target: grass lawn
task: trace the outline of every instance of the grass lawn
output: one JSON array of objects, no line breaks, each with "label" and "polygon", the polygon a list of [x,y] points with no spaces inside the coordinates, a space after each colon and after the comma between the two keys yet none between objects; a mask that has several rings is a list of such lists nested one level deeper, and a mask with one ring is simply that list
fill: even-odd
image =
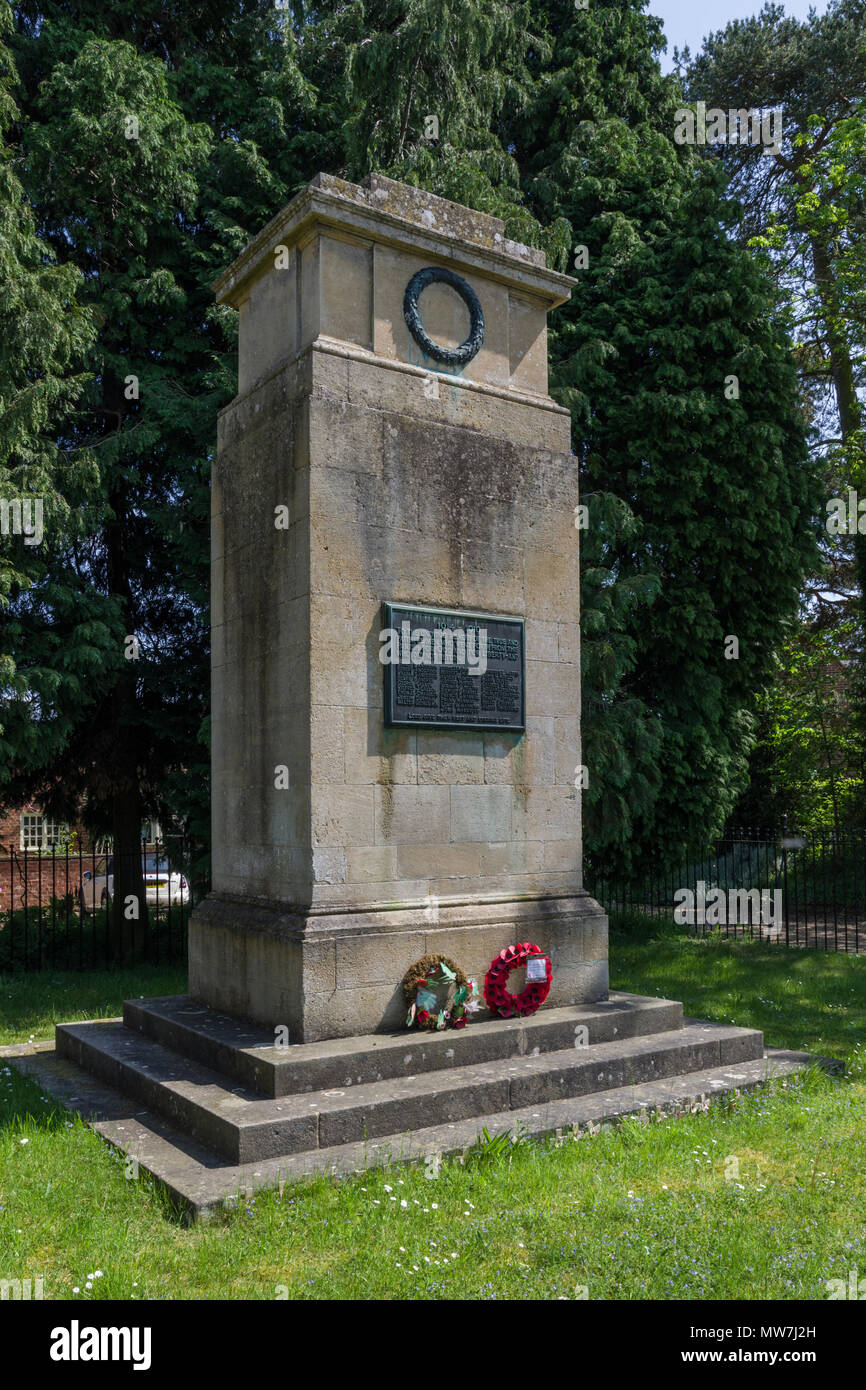
[{"label": "grass lawn", "polygon": [[[463,1164],[447,1160],[434,1178],[418,1168],[370,1172],[349,1180],[320,1179],[257,1197],[209,1225],[190,1229],[174,1221],[163,1197],[143,1181],[125,1179],[123,1161],[79,1121],[58,1109],[0,1059],[0,1278],[43,1276],[45,1298],[430,1299],[558,1298],[621,1299],[826,1299],[826,1280],[866,1274],[866,960],[755,943],[692,942],[670,934],[654,937],[632,925],[629,936],[611,936],[614,987],[681,999],[693,1015],[762,1027],[768,1042],[848,1059],[844,1081],[815,1074],[716,1104],[707,1112],[642,1125],[637,1119],[564,1143],[482,1146]],[[119,975],[34,975],[0,980],[0,1019],[3,1041],[49,1036],[54,1020],[118,1013],[123,996],[181,991],[182,976],[163,969]]]}]

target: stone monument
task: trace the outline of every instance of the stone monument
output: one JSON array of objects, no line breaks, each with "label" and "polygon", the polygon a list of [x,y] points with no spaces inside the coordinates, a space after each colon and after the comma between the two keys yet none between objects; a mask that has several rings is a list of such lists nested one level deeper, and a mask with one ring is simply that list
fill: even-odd
[{"label": "stone monument", "polygon": [[[467,1148],[480,1133],[549,1132],[761,1083],[769,1071],[795,1071],[810,1059],[765,1049],[759,1031],[684,1020],[679,1002],[608,993],[606,916],[581,886],[578,493],[567,415],[547,394],[547,314],[567,299],[571,280],[546,268],[542,254],[507,240],[497,220],[372,174],[361,187],[319,175],[252,243],[216,285],[217,299],[240,310],[239,395],[221,414],[213,487],[213,891],[191,918],[189,996],[126,1001],[122,1019],[58,1025],[54,1053],[43,1046],[17,1061],[198,1215],[249,1190],[324,1167],[336,1171]],[[503,947],[531,940],[552,960],[552,992],[531,1017],[475,1016],[467,1028],[407,1031],[401,977],[424,954],[442,952],[480,980]]]},{"label": "stone monument", "polygon": [[[213,891],[190,924],[190,994],[217,1009],[289,1030],[293,1043],[391,1029],[406,1016],[399,980],[415,958],[440,950],[482,978],[492,958],[511,942],[536,939],[554,963],[550,1005],[602,1000],[608,989],[606,919],[581,880],[579,581],[576,462],[570,452],[570,417],[547,393],[547,313],[568,298],[572,280],[545,267],[543,254],[505,239],[502,222],[374,174],[360,187],[322,174],[266,227],[216,285],[217,299],[239,309],[239,394],[221,415],[213,486],[212,623]],[[489,633],[495,651],[526,649],[480,677],[455,671],[424,706],[434,673],[409,664],[382,669],[380,634],[391,622],[383,605],[398,605],[412,632],[426,609]],[[407,695],[400,724],[385,706],[385,674]]]}]

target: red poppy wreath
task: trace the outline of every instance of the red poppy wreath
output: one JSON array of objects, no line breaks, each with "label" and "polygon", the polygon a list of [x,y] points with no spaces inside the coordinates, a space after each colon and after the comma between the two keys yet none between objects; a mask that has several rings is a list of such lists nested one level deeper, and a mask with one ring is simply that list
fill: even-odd
[{"label": "red poppy wreath", "polygon": [[[483,991],[485,1000],[490,1010],[504,1018],[532,1015],[547,998],[552,982],[552,967],[549,958],[543,954],[540,947],[530,942],[505,947],[491,964],[485,977]],[[518,996],[510,993],[507,987],[508,979],[514,968],[527,965],[527,976],[525,988]]]}]

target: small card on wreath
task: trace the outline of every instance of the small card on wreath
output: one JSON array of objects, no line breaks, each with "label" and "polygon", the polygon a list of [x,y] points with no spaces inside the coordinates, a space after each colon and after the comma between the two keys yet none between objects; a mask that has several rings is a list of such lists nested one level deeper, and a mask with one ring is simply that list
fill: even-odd
[{"label": "small card on wreath", "polygon": [[547,958],[544,956],[535,956],[528,959],[526,965],[526,983],[545,981],[547,977]]}]

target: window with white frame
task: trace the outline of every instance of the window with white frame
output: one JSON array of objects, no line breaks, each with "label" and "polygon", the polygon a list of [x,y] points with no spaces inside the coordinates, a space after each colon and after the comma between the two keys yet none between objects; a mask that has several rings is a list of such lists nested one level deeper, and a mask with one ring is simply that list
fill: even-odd
[{"label": "window with white frame", "polygon": [[68,824],[51,819],[39,813],[27,813],[20,815],[20,849],[40,852],[53,849],[64,842],[68,835]]},{"label": "window with white frame", "polygon": [[20,846],[22,850],[41,850],[43,817],[38,814],[22,813],[20,820]]},{"label": "window with white frame", "polygon": [[44,848],[53,849],[65,843],[68,838],[69,828],[67,823],[46,818],[44,822]]}]

